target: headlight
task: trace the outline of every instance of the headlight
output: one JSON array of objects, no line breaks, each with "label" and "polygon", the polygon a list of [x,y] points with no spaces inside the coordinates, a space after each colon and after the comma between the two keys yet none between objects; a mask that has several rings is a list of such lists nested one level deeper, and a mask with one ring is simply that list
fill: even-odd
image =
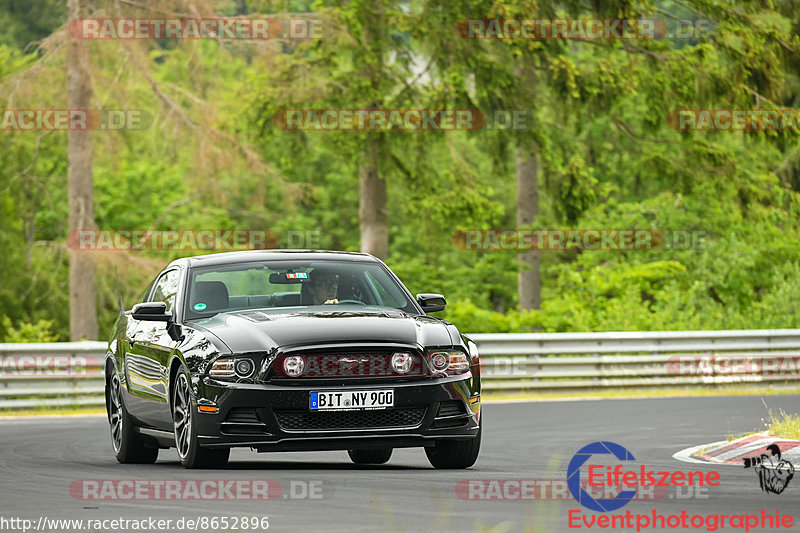
[{"label": "headlight", "polygon": [[408,373],[411,369],[413,364],[413,358],[411,354],[405,353],[394,353],[391,359],[391,363],[392,367],[397,373],[404,374]]},{"label": "headlight", "polygon": [[283,368],[287,376],[292,377],[296,377],[300,376],[303,372],[305,368],[305,361],[304,357],[300,356],[289,356],[284,359],[283,364]]},{"label": "headlight", "polygon": [[434,374],[459,375],[468,372],[470,364],[468,356],[463,352],[459,350],[437,350],[429,353],[428,359],[430,368]]},{"label": "headlight", "polygon": [[220,358],[213,363],[209,371],[209,375],[215,378],[227,379],[231,379],[235,378],[244,379],[251,377],[255,370],[255,364],[251,358]]},{"label": "headlight", "polygon": [[247,358],[236,359],[234,366],[234,370],[238,378],[247,378],[251,376],[254,372],[255,366],[252,360]]},{"label": "headlight", "polygon": [[234,365],[234,360],[229,358],[215,360],[209,372],[210,376],[221,378],[231,378],[235,376]]},{"label": "headlight", "polygon": [[444,372],[447,368],[449,364],[449,358],[448,354],[442,353],[435,353],[431,355],[431,365],[434,370],[438,372]]}]

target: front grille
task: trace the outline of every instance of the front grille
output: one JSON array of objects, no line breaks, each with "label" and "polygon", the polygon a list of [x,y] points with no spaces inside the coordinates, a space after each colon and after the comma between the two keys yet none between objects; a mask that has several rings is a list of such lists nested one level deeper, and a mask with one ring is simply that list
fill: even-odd
[{"label": "front grille", "polygon": [[320,412],[298,411],[279,411],[275,413],[279,426],[286,431],[300,431],[354,429],[377,429],[414,427],[420,425],[424,417],[426,411],[426,407],[364,411],[330,411]]},{"label": "front grille", "polygon": [[232,408],[225,420],[221,425],[221,429],[222,433],[228,434],[245,435],[262,434],[266,433],[266,426],[259,418],[254,408]]},{"label": "front grille", "polygon": [[[279,355],[271,367],[269,377],[281,380],[318,380],[362,378],[383,379],[403,379],[425,377],[428,373],[428,364],[423,355],[410,348],[387,349],[383,348],[363,348],[316,351],[299,351],[289,352]],[[288,376],[283,366],[286,357],[302,356],[304,360],[303,373],[299,376]],[[391,362],[394,353],[402,353],[411,356],[411,363],[408,372],[400,373],[393,369]]]}]

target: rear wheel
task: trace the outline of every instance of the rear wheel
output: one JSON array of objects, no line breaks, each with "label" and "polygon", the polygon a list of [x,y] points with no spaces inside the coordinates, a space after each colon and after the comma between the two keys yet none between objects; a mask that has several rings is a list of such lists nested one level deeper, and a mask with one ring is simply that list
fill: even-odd
[{"label": "rear wheel", "polygon": [[111,433],[112,445],[117,461],[124,464],[152,464],[157,460],[159,449],[146,447],[138,434],[131,418],[127,412],[124,405],[120,381],[115,370],[108,382],[109,392],[107,407]]},{"label": "rear wheel", "polygon": [[181,464],[187,468],[220,468],[225,466],[229,460],[230,448],[216,449],[204,448],[199,445],[194,417],[194,412],[188,378],[185,371],[180,371],[177,377],[173,395],[173,420],[176,446]]},{"label": "rear wheel", "polygon": [[393,448],[378,448],[375,449],[348,450],[348,455],[353,462],[357,464],[383,464],[389,461],[393,451]]},{"label": "rear wheel", "polygon": [[483,415],[481,412],[481,417],[478,433],[475,438],[467,440],[437,440],[434,447],[426,447],[425,452],[431,465],[438,469],[461,469],[471,467],[476,461],[479,454],[481,441],[481,435],[483,423]]}]

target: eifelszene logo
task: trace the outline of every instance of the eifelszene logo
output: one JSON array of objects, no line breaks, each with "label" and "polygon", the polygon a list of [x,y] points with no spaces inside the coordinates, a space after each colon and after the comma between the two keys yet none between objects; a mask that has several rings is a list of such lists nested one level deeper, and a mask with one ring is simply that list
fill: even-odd
[{"label": "eifelszene logo", "polygon": [[[779,528],[791,528],[795,522],[793,517],[778,510],[768,512],[763,509],[756,513],[729,514],[725,513],[692,513],[683,508],[679,512],[663,513],[654,508],[644,512],[619,510],[635,498],[638,491],[655,487],[716,487],[720,485],[720,474],[714,471],[653,470],[638,462],[627,449],[613,442],[601,441],[588,444],[577,452],[568,465],[567,485],[572,497],[583,507],[596,512],[587,512],[583,509],[571,509],[567,512],[569,529],[604,529],[641,531],[673,529],[704,531],[750,530],[773,530]],[[793,467],[779,457],[780,450],[776,446],[768,449],[771,455],[764,454],[745,463],[745,467],[754,465],[762,480],[762,489],[774,492],[782,491],[793,474]],[[604,498],[594,499],[589,491],[583,490],[584,484],[587,488],[602,487],[610,489],[601,491]],[[585,485],[581,479],[582,471],[586,478]],[[620,491],[614,495],[613,488]]]},{"label": "eifelszene logo", "polygon": [[762,490],[768,493],[781,494],[788,485],[794,474],[794,467],[792,463],[781,458],[781,452],[778,444],[771,444],[765,448],[771,455],[763,454],[758,457],[743,458],[744,468],[748,468],[753,467],[759,479],[760,486]]},{"label": "eifelszene logo", "polygon": [[[718,471],[659,471],[651,470],[645,464],[629,465],[617,464],[613,466],[597,464],[597,460],[590,462],[591,457],[598,455],[611,455],[622,463],[637,461],[632,453],[622,446],[612,442],[600,441],[591,443],[578,450],[569,463],[567,473],[567,484],[573,498],[582,506],[592,510],[604,513],[620,509],[636,497],[637,489],[649,487],[664,487],[719,486],[720,478]],[[594,499],[581,485],[581,466],[587,464],[587,486],[592,487],[618,487],[623,489],[612,498]]]},{"label": "eifelszene logo", "polygon": [[[621,461],[635,461],[634,456],[626,449],[620,445],[612,442],[603,441],[589,444],[580,449],[573,457],[568,466],[567,477],[568,488],[574,499],[583,506],[595,511],[606,512],[617,510],[627,504],[636,494],[635,490],[620,491],[614,498],[604,499],[595,499],[585,490],[581,486],[580,467],[596,454],[611,454]],[[589,484],[592,484],[590,474]]]}]

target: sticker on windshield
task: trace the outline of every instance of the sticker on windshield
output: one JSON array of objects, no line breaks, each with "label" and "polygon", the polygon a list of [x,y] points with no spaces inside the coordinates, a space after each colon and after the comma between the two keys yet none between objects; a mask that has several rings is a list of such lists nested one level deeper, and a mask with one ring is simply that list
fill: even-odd
[{"label": "sticker on windshield", "polygon": [[201,302],[194,305],[194,310],[198,311],[202,311],[206,309],[207,305],[206,304]]},{"label": "sticker on windshield", "polygon": [[307,277],[307,273],[301,273],[287,273],[286,276],[287,279],[306,279]]}]

